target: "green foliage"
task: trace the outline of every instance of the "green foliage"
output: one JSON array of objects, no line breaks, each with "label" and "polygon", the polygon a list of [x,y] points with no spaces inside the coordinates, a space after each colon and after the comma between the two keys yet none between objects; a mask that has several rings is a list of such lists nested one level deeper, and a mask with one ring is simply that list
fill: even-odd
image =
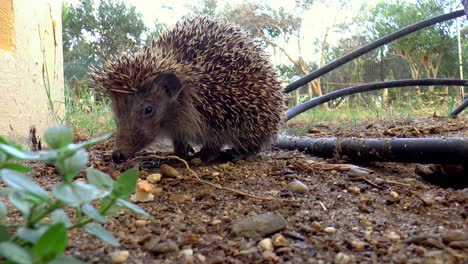
[{"label": "green foliage", "polygon": [[[10,203],[22,213],[23,223],[8,224],[4,223],[8,213],[6,205],[0,201],[0,260],[9,263],[62,263],[66,262],[81,263],[77,260],[63,255],[67,245],[67,232],[72,229],[80,228],[89,233],[112,245],[118,245],[117,239],[101,225],[106,223],[105,216],[125,209],[144,215],[148,215],[140,207],[127,201],[128,197],[135,188],[138,177],[138,169],[131,169],[123,173],[120,178],[115,181],[107,174],[91,168],[87,170],[87,177],[89,184],[73,181],[76,176],[86,165],[88,158],[86,148],[108,138],[110,134],[79,143],[73,143],[73,130],[65,126],[56,126],[48,129],[43,137],[51,150],[35,152],[28,152],[0,137],[0,180],[7,186],[0,189],[0,195],[7,196]],[[32,161],[43,161],[56,166],[61,174],[62,182],[54,186],[50,194],[32,180],[25,173],[30,170],[17,162],[21,160]],[[78,219],[70,219],[65,212],[66,208],[74,210]],[[102,201],[98,210],[91,204],[96,201]]]}]

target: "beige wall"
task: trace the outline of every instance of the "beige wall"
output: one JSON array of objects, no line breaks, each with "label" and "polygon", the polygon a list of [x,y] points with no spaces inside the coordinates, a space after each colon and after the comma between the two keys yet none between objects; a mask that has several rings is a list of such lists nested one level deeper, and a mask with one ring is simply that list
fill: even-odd
[{"label": "beige wall", "polygon": [[[24,144],[26,144],[30,126],[35,126],[38,130],[38,135],[42,137],[44,130],[49,126],[58,122],[64,118],[65,109],[64,102],[61,14],[61,0],[0,0],[0,135]],[[47,87],[50,87],[50,99],[54,104],[50,104],[47,94]],[[45,86],[44,82],[50,84]]]}]

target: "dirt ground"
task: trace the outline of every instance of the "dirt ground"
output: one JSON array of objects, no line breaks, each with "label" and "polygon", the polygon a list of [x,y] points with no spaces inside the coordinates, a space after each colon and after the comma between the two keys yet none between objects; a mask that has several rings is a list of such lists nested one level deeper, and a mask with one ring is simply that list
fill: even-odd
[{"label": "dirt ground", "polygon": [[[152,218],[145,218],[126,211],[109,218],[107,226],[122,244],[113,248],[84,233],[71,232],[68,253],[92,263],[110,263],[112,254],[119,255],[125,259],[125,251],[130,252],[126,263],[468,263],[468,186],[442,187],[430,183],[415,172],[431,169],[428,165],[393,163],[341,164],[295,151],[272,150],[261,154],[256,160],[190,166],[201,179],[223,187],[217,188],[197,181],[182,164],[175,161],[168,162],[177,169],[181,176],[175,178],[163,177],[156,185],[154,201],[138,204],[150,214]],[[319,124],[310,130],[310,136],[359,137],[468,137],[467,115],[454,120],[433,117],[408,120],[395,120],[366,123],[351,127]],[[110,160],[111,140],[90,150],[91,165],[115,176],[128,167],[140,166],[142,179],[159,171],[159,161],[145,159],[116,167]],[[58,179],[53,168],[36,164],[35,181],[49,189]],[[242,196],[231,189],[259,196],[256,198]],[[155,154],[149,150],[144,154]]]}]

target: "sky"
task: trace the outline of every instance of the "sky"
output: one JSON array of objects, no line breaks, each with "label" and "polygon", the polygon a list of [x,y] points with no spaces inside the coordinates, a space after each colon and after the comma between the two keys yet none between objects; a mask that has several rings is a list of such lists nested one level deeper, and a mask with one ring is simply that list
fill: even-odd
[{"label": "sky", "polygon": [[[349,23],[354,16],[358,13],[362,4],[372,5],[376,4],[379,0],[349,0],[349,5],[344,10],[332,4],[338,1],[330,0],[328,6],[324,4],[316,4],[310,10],[303,14],[303,22],[301,32],[301,54],[306,61],[311,61],[318,62],[320,57],[319,51],[315,50],[313,43],[318,39],[321,42],[325,33],[325,27],[338,23]],[[179,0],[170,2],[166,0],[123,0],[123,1],[134,5],[142,15],[143,20],[147,27],[152,28],[156,19],[170,26],[175,24],[181,17],[189,13],[190,9],[190,5],[196,5],[199,0]],[[257,0],[262,1],[275,8],[283,7],[287,11],[292,11],[294,1],[290,0]],[[287,51],[295,57],[299,55],[297,40],[292,43],[283,43]],[[336,44],[343,35],[340,33],[330,31],[327,38],[330,45]],[[271,48],[269,51],[272,55],[273,63],[287,63],[286,57],[279,53],[274,54]],[[241,3],[246,0],[226,0],[232,4]],[[63,0],[69,3],[76,3],[80,0]],[[219,2],[227,2],[222,0]]]}]

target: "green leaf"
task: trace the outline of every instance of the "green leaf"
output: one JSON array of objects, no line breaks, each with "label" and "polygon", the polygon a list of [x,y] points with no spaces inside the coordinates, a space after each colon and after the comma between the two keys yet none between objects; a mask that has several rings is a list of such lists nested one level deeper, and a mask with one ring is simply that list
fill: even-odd
[{"label": "green leaf", "polygon": [[92,168],[88,168],[87,171],[87,178],[90,184],[91,184],[99,188],[111,191],[114,183],[114,181],[111,176],[96,169]]},{"label": "green leaf", "polygon": [[0,242],[8,241],[10,239],[10,235],[8,231],[8,226],[1,224],[0,225]]},{"label": "green leaf", "polygon": [[56,209],[51,215],[52,219],[51,220],[51,224],[56,224],[60,223],[64,224],[67,228],[71,226],[71,224],[70,220],[68,216],[63,209]]},{"label": "green leaf", "polygon": [[0,151],[0,165],[6,161],[7,161],[8,157],[3,151]]},{"label": "green leaf", "polygon": [[112,134],[113,133],[107,133],[98,137],[76,144],[71,144],[67,145],[64,149],[68,151],[75,152],[80,149],[83,149],[89,147],[105,140],[109,138]]},{"label": "green leaf", "polygon": [[12,189],[20,191],[24,191],[30,194],[40,200],[49,203],[51,202],[51,198],[49,196],[47,192],[29,178],[23,174],[13,170],[7,169],[0,169],[0,176],[4,182],[8,184]]},{"label": "green leaf", "polygon": [[59,223],[60,224],[55,224],[49,227],[47,231],[39,238],[35,244],[32,249],[35,255],[39,257],[41,260],[46,261],[52,260],[63,253],[65,251],[67,244],[67,229],[63,224]]},{"label": "green leaf", "polygon": [[52,149],[56,149],[64,147],[68,145],[73,142],[74,137],[74,133],[72,128],[68,126],[62,125],[58,125],[50,127],[46,130],[46,131],[44,135],[45,140],[48,146]]},{"label": "green leaf", "polygon": [[53,195],[59,200],[68,205],[72,207],[77,207],[82,204],[90,202],[94,200],[102,198],[110,193],[107,191],[101,190],[89,184],[78,182],[71,183],[62,183],[54,186],[52,190]]},{"label": "green leaf", "polygon": [[50,264],[86,264],[86,263],[79,260],[71,256],[60,256],[55,259],[47,263]]},{"label": "green leaf", "polygon": [[3,188],[1,188],[0,191],[0,196],[4,196],[9,194],[11,192],[11,188],[7,187]]},{"label": "green leaf", "polygon": [[133,168],[126,171],[120,175],[114,183],[113,186],[113,194],[118,197],[122,197],[125,198],[135,191],[136,186],[138,179],[138,170],[137,168]]},{"label": "green leaf", "polygon": [[88,153],[84,150],[79,150],[71,156],[65,158],[65,159],[58,162],[57,163],[59,170],[63,176],[62,176],[65,182],[69,182],[73,180],[73,179],[80,171],[82,169],[85,167],[88,161]]},{"label": "green leaf", "polygon": [[116,201],[116,205],[130,210],[138,214],[148,216],[150,215],[142,209],[142,208],[135,204],[123,199],[119,198]]},{"label": "green leaf", "polygon": [[90,234],[91,234],[97,237],[107,243],[114,246],[118,246],[120,244],[119,243],[116,238],[112,235],[113,234],[101,226],[96,224],[91,223],[84,226],[84,230]]},{"label": "green leaf", "polygon": [[[106,215],[111,215],[115,214],[124,210],[126,208],[116,205],[116,201],[109,197],[104,197],[101,202],[99,209],[99,212],[103,215],[108,216]],[[105,208],[107,208],[105,212],[104,211]],[[112,205],[110,204],[113,203]]]},{"label": "green leaf", "polygon": [[33,244],[47,231],[48,227],[43,225],[36,228],[19,227],[16,233],[18,237]]},{"label": "green leaf", "polygon": [[28,167],[24,165],[16,163],[6,163],[8,164],[4,164],[0,167],[3,169],[9,169],[14,170],[21,173],[27,173],[31,171],[32,170]]},{"label": "green leaf", "polygon": [[35,203],[34,203],[30,200],[35,198],[33,197],[32,197],[26,193],[21,191],[16,190],[9,192],[8,198],[11,204],[12,203],[23,215],[23,217],[27,218],[31,212],[31,208],[33,207]]},{"label": "green leaf", "polygon": [[87,203],[82,206],[82,211],[90,218],[99,223],[103,223],[102,224],[106,223],[106,220],[104,216],[100,214],[96,208],[92,205],[88,203]]},{"label": "green leaf", "polygon": [[6,217],[8,213],[8,211],[6,206],[1,200],[0,202],[0,222],[2,222]]},{"label": "green leaf", "polygon": [[2,256],[11,261],[15,263],[22,264],[28,264],[32,263],[32,259],[30,255],[26,250],[15,244],[11,242],[1,242],[0,245],[0,256]]},{"label": "green leaf", "polygon": [[40,158],[39,154],[32,152],[27,152],[19,150],[16,148],[9,145],[4,144],[0,143],[0,150],[2,150],[9,155],[17,159],[24,160],[36,160]]}]

